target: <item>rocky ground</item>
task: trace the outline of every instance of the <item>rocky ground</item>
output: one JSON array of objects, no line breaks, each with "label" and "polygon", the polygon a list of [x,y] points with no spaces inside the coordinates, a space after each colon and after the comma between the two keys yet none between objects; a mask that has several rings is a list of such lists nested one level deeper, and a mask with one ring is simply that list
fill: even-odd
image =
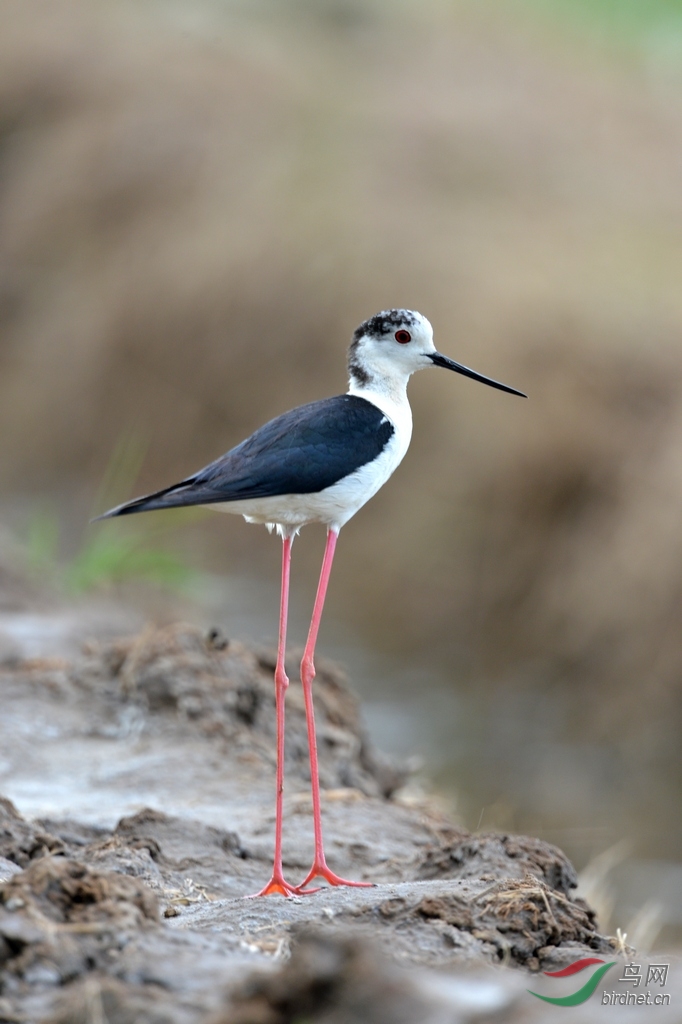
[{"label": "rocky ground", "polygon": [[[0,672],[2,757],[0,781],[9,798],[0,805],[0,957],[3,965],[0,1021],[103,1024],[276,1024],[299,1021],[451,1022],[481,1020],[543,1020],[557,1010],[527,995],[528,986],[545,992],[539,972],[558,970],[584,954],[614,961],[629,953],[617,939],[601,935],[592,909],[574,895],[576,873],[560,850],[534,838],[487,832],[472,834],[447,821],[425,801],[407,799],[405,768],[373,752],[362,729],[356,702],[337,668],[320,661],[316,683],[324,818],[329,863],[343,874],[375,883],[371,889],[323,889],[310,897],[246,900],[268,879],[273,841],[274,739],[273,654],[186,624],[146,629],[128,639],[91,643],[73,658],[24,658],[7,653]],[[292,658],[288,693],[284,863],[288,879],[302,879],[312,859],[312,830],[302,693]],[[678,1020],[659,1006],[656,1020]],[[574,1020],[593,1020],[576,1007]]]}]

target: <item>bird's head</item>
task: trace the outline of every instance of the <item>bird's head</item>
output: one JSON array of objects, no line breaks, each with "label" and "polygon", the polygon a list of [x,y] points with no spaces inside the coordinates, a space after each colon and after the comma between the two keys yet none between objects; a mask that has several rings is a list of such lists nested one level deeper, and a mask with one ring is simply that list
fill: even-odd
[{"label": "bird's head", "polygon": [[449,369],[504,391],[526,397],[523,393],[480,374],[439,353],[434,346],[432,325],[420,312],[404,309],[389,309],[376,314],[359,325],[354,333],[349,352],[348,368],[352,388],[389,388],[393,385],[403,386],[412,373],[428,367],[436,366]]}]

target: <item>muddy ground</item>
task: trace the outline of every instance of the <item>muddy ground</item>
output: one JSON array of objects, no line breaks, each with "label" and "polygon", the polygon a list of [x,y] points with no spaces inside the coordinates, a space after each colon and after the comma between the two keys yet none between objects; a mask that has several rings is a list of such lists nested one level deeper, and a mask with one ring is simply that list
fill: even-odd
[{"label": "muddy ground", "polygon": [[[0,805],[0,955],[3,964],[0,1020],[100,1024],[277,1024],[298,1021],[450,1022],[489,1019],[545,1020],[546,1005],[528,996],[529,974],[556,970],[585,954],[613,960],[628,952],[616,938],[601,935],[593,910],[575,896],[576,872],[560,850],[534,838],[487,832],[471,834],[445,819],[425,801],[407,800],[406,769],[372,750],[363,731],[357,704],[338,669],[320,660],[316,684],[324,819],[329,863],[344,875],[376,883],[365,889],[325,889],[308,897],[247,900],[269,877],[273,838],[274,742],[273,653],[185,624],[146,629],[126,639],[88,643],[78,656],[28,659],[7,652],[1,671],[2,785],[7,796]],[[300,881],[311,863],[312,827],[302,694],[293,657],[288,691],[284,863],[287,878]],[[657,1021],[677,1020],[658,1007]],[[574,1020],[591,1020],[574,1008]]]}]

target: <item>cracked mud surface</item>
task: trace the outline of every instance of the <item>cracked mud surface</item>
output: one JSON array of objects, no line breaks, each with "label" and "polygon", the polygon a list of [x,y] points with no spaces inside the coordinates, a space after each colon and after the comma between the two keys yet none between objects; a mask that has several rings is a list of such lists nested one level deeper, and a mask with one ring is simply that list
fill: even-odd
[{"label": "cracked mud surface", "polygon": [[[592,910],[574,895],[575,871],[561,851],[537,839],[496,833],[470,834],[423,805],[400,802],[404,769],[372,751],[361,728],[358,707],[337,669],[321,661],[316,682],[324,821],[330,865],[349,876],[376,883],[372,889],[324,889],[310,897],[244,900],[268,878],[273,838],[274,734],[272,655],[182,624],[91,647],[73,661],[46,659],[8,664],[0,674],[3,698],[2,743],[4,799],[0,805],[0,951],[3,968],[0,1019],[12,1021],[268,1024],[294,1020],[447,1021],[478,1019],[465,997],[453,991],[454,972],[474,971],[480,990],[513,1020],[527,985],[527,971],[555,970],[587,952],[615,960],[615,941],[600,934]],[[287,696],[287,746],[284,861],[287,878],[299,882],[311,864],[312,830],[301,685],[293,681]],[[525,1001],[522,1019],[540,1019]]]}]

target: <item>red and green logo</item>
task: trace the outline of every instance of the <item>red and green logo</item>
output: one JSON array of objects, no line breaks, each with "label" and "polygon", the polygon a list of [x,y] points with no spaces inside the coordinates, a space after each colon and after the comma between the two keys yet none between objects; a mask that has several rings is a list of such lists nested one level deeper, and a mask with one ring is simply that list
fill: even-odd
[{"label": "red and green logo", "polygon": [[579,959],[561,970],[553,972],[543,972],[547,977],[556,978],[564,978],[580,972],[597,964],[602,964],[599,968],[595,970],[587,982],[575,992],[570,995],[562,997],[553,997],[542,995],[531,990],[527,990],[531,994],[548,1003],[559,1006],[576,1006],[586,1001],[594,992],[598,984],[610,968],[615,965],[616,961],[605,963],[602,959],[594,957],[588,957]]}]

